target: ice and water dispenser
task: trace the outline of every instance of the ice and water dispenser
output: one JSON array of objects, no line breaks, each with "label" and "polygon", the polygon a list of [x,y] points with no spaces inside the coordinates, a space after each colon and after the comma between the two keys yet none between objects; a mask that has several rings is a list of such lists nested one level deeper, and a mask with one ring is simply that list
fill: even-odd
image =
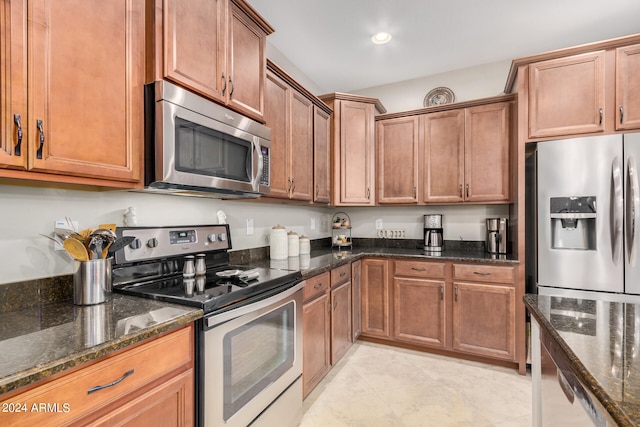
[{"label": "ice and water dispenser", "polygon": [[568,197],[550,197],[550,204],[551,238],[551,248],[556,249],[596,250],[596,219],[597,215],[596,206],[596,196],[570,196]]}]

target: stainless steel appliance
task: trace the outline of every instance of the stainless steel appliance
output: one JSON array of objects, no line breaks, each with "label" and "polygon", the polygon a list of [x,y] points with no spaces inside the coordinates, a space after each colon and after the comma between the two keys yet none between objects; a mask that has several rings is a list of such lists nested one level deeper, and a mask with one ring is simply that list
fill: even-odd
[{"label": "stainless steel appliance", "polygon": [[116,252],[113,273],[113,288],[115,292],[198,307],[204,311],[204,318],[197,322],[196,343],[196,425],[208,427],[257,426],[296,426],[302,416],[302,303],[304,282],[299,271],[229,265],[228,250],[232,248],[228,224],[199,226],[118,228],[118,236],[136,236],[135,240],[128,246]]},{"label": "stainless steel appliance", "polygon": [[488,253],[503,254],[508,253],[508,218],[486,218],[486,248]]},{"label": "stainless steel appliance", "polygon": [[443,248],[443,239],[442,216],[441,214],[428,214],[424,216],[424,245],[423,249],[428,252],[441,252]]},{"label": "stainless steel appliance", "polygon": [[270,129],[257,122],[165,81],[157,81],[145,87],[145,191],[159,191],[177,194],[226,198],[257,197],[270,191]]},{"label": "stainless steel appliance", "polygon": [[537,217],[537,286],[558,289],[570,289],[616,293],[640,294],[640,269],[638,257],[640,218],[640,190],[638,179],[637,163],[640,159],[640,134],[617,134],[537,143],[537,178],[535,183],[537,188],[536,209],[528,218]]}]

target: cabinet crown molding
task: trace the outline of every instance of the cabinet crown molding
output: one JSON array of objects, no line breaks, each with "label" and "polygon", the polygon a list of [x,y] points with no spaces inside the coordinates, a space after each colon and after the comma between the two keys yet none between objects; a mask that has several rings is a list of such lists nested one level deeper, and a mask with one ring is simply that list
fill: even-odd
[{"label": "cabinet crown molding", "polygon": [[386,108],[382,104],[379,99],[375,98],[357,95],[338,92],[333,92],[335,93],[331,93],[318,96],[321,100],[326,101],[340,100],[353,101],[358,102],[374,104],[378,114],[383,114],[387,112]]}]

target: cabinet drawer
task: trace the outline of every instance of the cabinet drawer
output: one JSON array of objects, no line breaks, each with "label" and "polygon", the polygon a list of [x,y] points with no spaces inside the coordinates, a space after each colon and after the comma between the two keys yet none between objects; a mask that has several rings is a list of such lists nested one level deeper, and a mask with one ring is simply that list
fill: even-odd
[{"label": "cabinet drawer", "polygon": [[[1,404],[25,405],[26,413],[3,414],[4,421],[13,426],[54,425],[62,425],[80,418],[137,390],[171,372],[192,362],[194,353],[192,327],[188,327],[162,337],[89,366],[10,398]],[[56,405],[57,410],[32,410],[43,404]],[[105,389],[97,387],[106,385]]]},{"label": "cabinet drawer", "polygon": [[497,283],[515,283],[515,267],[480,265],[453,264],[453,276],[454,280],[466,280]]},{"label": "cabinet drawer", "polygon": [[445,278],[445,263],[428,262],[420,261],[394,261],[395,269],[395,276],[401,276],[416,277]]},{"label": "cabinet drawer", "polygon": [[319,296],[325,293],[329,288],[330,276],[329,272],[326,272],[308,279],[306,279],[306,284],[304,288],[304,302],[314,299]]},{"label": "cabinet drawer", "polygon": [[332,287],[346,282],[351,280],[351,264],[346,264],[331,270],[331,285]]}]

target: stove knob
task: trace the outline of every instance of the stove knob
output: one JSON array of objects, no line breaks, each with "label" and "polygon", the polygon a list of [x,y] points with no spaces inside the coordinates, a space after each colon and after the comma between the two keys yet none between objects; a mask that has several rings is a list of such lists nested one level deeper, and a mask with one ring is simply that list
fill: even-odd
[{"label": "stove knob", "polygon": [[227,236],[226,233],[223,233],[218,235],[218,239],[221,241],[225,241],[227,240]]},{"label": "stove knob", "polygon": [[208,241],[211,242],[216,242],[217,240],[217,235],[215,234],[209,234],[208,237]]},{"label": "stove knob", "polygon": [[136,238],[131,242],[129,246],[130,248],[136,250],[134,249],[139,249],[141,246],[141,242],[140,240]]},{"label": "stove knob", "polygon": [[152,238],[148,240],[146,245],[150,248],[154,248],[158,246],[158,242],[157,238]]}]

